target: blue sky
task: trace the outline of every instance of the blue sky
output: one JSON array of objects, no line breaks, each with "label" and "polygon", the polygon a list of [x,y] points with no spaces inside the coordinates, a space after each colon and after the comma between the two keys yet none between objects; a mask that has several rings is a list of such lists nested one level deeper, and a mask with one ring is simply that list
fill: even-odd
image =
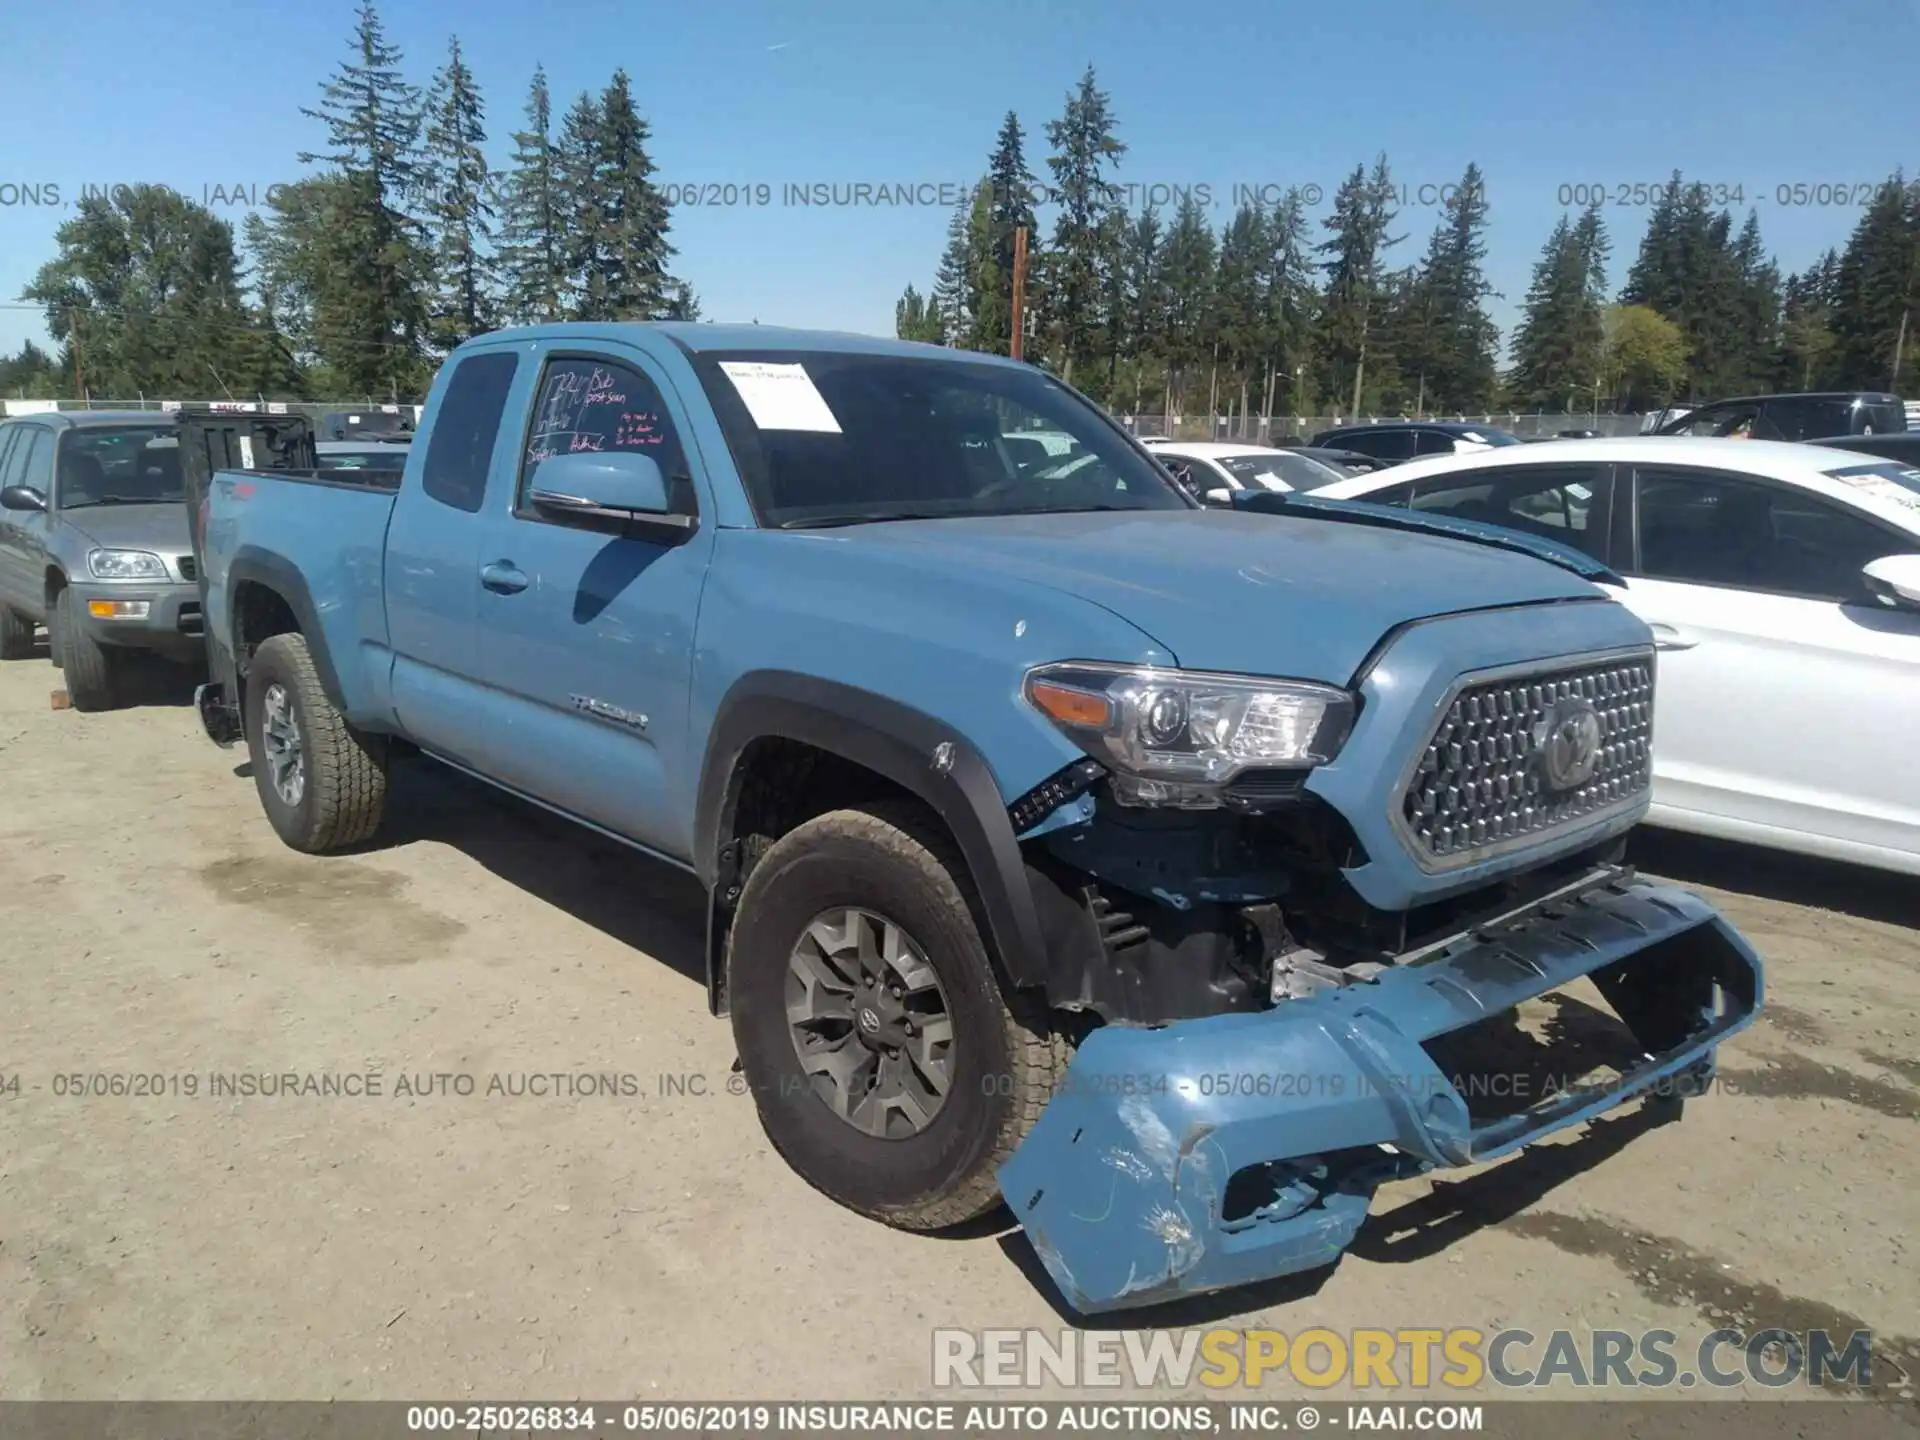
[{"label": "blue sky", "polygon": [[[536,59],[546,65],[559,108],[624,64],[649,122],[663,183],[767,188],[772,202],[677,209],[677,271],[692,281],[709,318],[891,332],[893,303],[908,282],[927,287],[949,214],[937,206],[800,207],[782,202],[789,184],[960,186],[979,174],[1004,111],[1016,109],[1028,131],[1030,162],[1044,174],[1044,126],[1088,62],[1111,97],[1128,152],[1115,178],[1136,186],[1208,186],[1223,222],[1236,184],[1334,187],[1353,165],[1383,151],[1409,192],[1395,264],[1417,256],[1438,212],[1417,202],[1477,160],[1486,175],[1495,317],[1508,326],[1569,185],[1596,186],[1629,203],[1607,205],[1616,284],[1631,260],[1647,213],[1628,187],[1656,183],[1677,167],[1691,180],[1742,188],[1782,266],[1796,269],[1846,238],[1858,214],[1844,203],[1780,203],[1779,186],[1859,187],[1920,166],[1920,0],[1746,0],[1713,5],[1569,0],[1546,6],[1504,0],[1183,6],[1156,0],[976,0],[964,5],[872,0],[710,0],[671,6],[604,0],[388,0],[382,18],[423,84],[457,31],[485,91],[496,158],[504,162]],[[279,7],[277,19],[240,0],[90,0],[85,23],[34,24],[28,44],[11,44],[3,101],[12,142],[0,164],[0,292],[10,302],[52,250],[54,229],[82,185],[159,181],[196,197],[299,179],[298,150],[321,143],[318,125],[299,114],[345,53],[354,11],[348,0]],[[0,308],[0,347],[45,334],[36,311]],[[63,207],[29,201],[56,185]]]}]

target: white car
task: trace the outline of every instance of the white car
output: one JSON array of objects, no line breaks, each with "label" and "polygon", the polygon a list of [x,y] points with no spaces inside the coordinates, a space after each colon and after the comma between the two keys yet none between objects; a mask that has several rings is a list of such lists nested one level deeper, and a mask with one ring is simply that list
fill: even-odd
[{"label": "white car", "polygon": [[1232,492],[1250,489],[1282,491],[1314,490],[1342,479],[1340,473],[1312,458],[1276,448],[1224,442],[1186,442],[1154,440],[1141,442],[1191,494],[1216,503],[1229,503]]},{"label": "white car", "polygon": [[1920,469],[1868,455],[1813,445],[1750,440],[1650,437],[1588,440],[1419,461],[1327,486],[1317,497],[1388,503],[1503,526],[1577,546],[1625,578],[1625,603],[1649,623],[1657,646],[1653,824],[1920,875],[1920,765],[1914,758],[1920,703]]}]

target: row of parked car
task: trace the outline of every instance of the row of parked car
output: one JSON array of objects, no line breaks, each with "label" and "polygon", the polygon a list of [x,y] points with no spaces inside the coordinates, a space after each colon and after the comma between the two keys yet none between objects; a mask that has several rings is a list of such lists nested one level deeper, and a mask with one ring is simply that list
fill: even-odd
[{"label": "row of parked car", "polygon": [[[1152,440],[1147,446],[1199,499],[1225,505],[1247,491],[1312,491],[1315,497],[1389,505],[1510,529],[1573,547],[1617,572],[1625,603],[1653,627],[1661,657],[1652,824],[1920,874],[1920,766],[1913,763],[1912,717],[1920,713],[1920,432],[1906,430],[1903,406],[1891,396],[1788,396],[1714,403],[1669,422],[1666,433],[1617,439],[1557,439],[1541,446],[1477,426],[1394,423],[1315,436],[1315,446],[1368,444],[1420,457],[1368,471],[1320,479],[1288,449]],[[1848,422],[1841,434],[1755,440],[1755,418],[1768,433]]]}]

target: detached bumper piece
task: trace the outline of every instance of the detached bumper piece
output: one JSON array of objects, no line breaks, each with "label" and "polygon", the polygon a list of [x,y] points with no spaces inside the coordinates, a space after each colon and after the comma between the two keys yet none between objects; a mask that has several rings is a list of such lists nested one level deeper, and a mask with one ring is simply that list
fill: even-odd
[{"label": "detached bumper piece", "polygon": [[[1365,1219],[1375,1188],[1389,1179],[1492,1160],[1649,1092],[1695,1094],[1711,1075],[1716,1044],[1749,1025],[1762,999],[1762,966],[1755,952],[1709,904],[1679,889],[1633,881],[1610,883],[1534,911],[1514,924],[1468,932],[1370,980],[1261,1011],[1181,1022],[1156,1029],[1100,1028],[1085,1040],[1035,1127],[998,1173],[1003,1193],[1065,1299],[1083,1314],[1147,1305],[1325,1266],[1339,1259]],[[1562,1011],[1544,1053],[1577,1068],[1578,1033],[1608,1027],[1624,1041],[1605,1079],[1527,1087],[1496,1071],[1485,1091],[1443,1064],[1476,1032],[1501,1025],[1512,1039],[1515,1008],[1588,976],[1619,1020],[1577,1004]]]}]

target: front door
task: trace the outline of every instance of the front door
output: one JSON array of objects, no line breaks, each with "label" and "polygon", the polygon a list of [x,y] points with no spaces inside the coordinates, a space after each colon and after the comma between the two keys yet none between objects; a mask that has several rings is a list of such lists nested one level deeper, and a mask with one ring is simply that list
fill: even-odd
[{"label": "front door", "polygon": [[1652,626],[1659,649],[1655,730],[1656,807],[1676,823],[1764,840],[1770,830],[1892,851],[1920,852],[1920,766],[1904,762],[1913,748],[1912,717],[1920,712],[1920,615],[1888,608],[1866,593],[1859,571],[1871,559],[1915,549],[1914,541],[1862,514],[1802,490],[1727,472],[1643,467],[1635,476],[1637,557],[1629,572],[1628,604]]},{"label": "front door", "polygon": [[430,412],[424,456],[412,457],[387,530],[383,580],[392,652],[392,700],[402,731],[425,748],[477,768],[485,768],[484,730],[475,723],[486,681],[481,660],[479,554],[485,522],[481,513],[491,486],[497,493],[510,484],[518,452],[517,427],[502,428],[521,360],[513,349],[483,349],[460,360]]},{"label": "front door", "polygon": [[539,799],[679,860],[692,854],[686,776],[702,759],[687,730],[695,619],[713,538],[710,521],[677,542],[642,534],[620,522],[542,513],[527,501],[545,458],[571,451],[641,451],[658,460],[677,513],[699,515],[706,482],[670,381],[636,351],[552,354],[541,373],[509,507],[491,507],[479,557],[483,581],[480,609],[493,745],[492,774]]},{"label": "front door", "polygon": [[14,426],[18,436],[1,459],[0,485],[19,485],[41,494],[47,507],[40,511],[0,510],[0,587],[10,608],[45,624],[45,576],[55,501],[53,477],[56,433],[41,425]]}]

